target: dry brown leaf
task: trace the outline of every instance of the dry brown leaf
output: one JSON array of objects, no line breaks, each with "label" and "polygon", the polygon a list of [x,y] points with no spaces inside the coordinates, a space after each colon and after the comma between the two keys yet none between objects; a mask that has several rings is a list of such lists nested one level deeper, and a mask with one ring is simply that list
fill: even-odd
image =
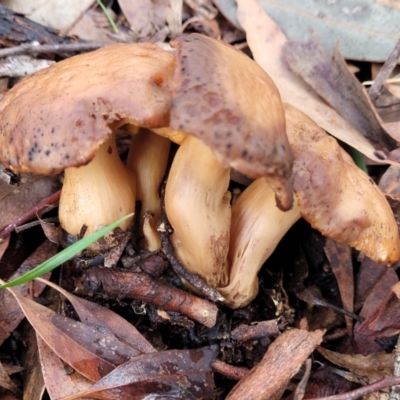
[{"label": "dry brown leaf", "polygon": [[122,400],[126,399],[137,400],[155,398],[166,398],[192,400],[209,399],[213,397],[214,382],[211,366],[217,355],[217,347],[205,347],[200,349],[184,350],[171,350],[142,355],[120,366],[91,387],[91,389],[78,395],[65,398],[64,400],[71,400],[86,397],[108,400]]},{"label": "dry brown leaf", "polygon": [[6,370],[1,362],[0,363],[0,387],[4,388],[9,390],[17,396],[21,396],[21,392],[15,384],[10,378]]},{"label": "dry brown leaf", "polygon": [[13,289],[7,289],[14,295],[25,315],[35,330],[55,353],[66,362],[88,379],[95,382],[110,372],[117,366],[127,361],[140,353],[129,346],[119,341],[111,334],[97,330],[93,327],[87,326],[79,322],[62,316],[33,301],[23,297]]},{"label": "dry brown leaf", "polygon": [[[349,246],[345,244],[336,242],[330,238],[326,238],[324,249],[325,252],[337,281],[343,306],[346,311],[353,312],[354,308],[354,283],[353,266],[351,256],[351,250]],[[352,337],[352,319],[345,315],[346,324],[349,337]]]},{"label": "dry brown leaf", "polygon": [[314,332],[310,332],[303,330],[291,329],[286,331],[275,340],[270,346],[260,363],[252,369],[250,373],[236,385],[228,395],[227,400],[262,400],[278,400],[283,393],[290,379],[300,368],[304,362],[316,347],[321,343],[324,331],[319,330]]},{"label": "dry brown leaf", "polygon": [[46,388],[51,399],[58,399],[81,392],[88,389],[92,383],[77,372],[75,371],[71,373],[62,361],[51,349],[41,337],[37,334],[37,342],[40,359],[40,363]]},{"label": "dry brown leaf", "polygon": [[237,0],[238,6],[237,17],[247,36],[247,41],[255,59],[273,79],[279,90],[284,101],[300,109],[321,127],[337,138],[357,149],[371,159],[381,164],[381,159],[375,156],[375,149],[373,145],[346,121],[333,109],[320,99],[318,95],[290,70],[283,58],[283,48],[287,41],[286,37],[273,20],[267,16],[256,0]]},{"label": "dry brown leaf", "polygon": [[59,30],[65,30],[72,26],[83,13],[90,7],[94,0],[71,0],[67,1],[61,0],[38,0],[34,2],[28,2],[24,0],[1,0],[1,3],[5,6],[19,13],[23,14],[30,19],[45,26],[47,26]]},{"label": "dry brown leaf", "polygon": [[0,207],[1,211],[0,216],[0,230],[29,210],[37,205],[40,201],[54,193],[61,187],[58,176],[44,177],[36,176],[25,174],[21,174],[21,183],[17,186],[8,184],[1,180],[0,181]]},{"label": "dry brown leaf", "polygon": [[147,36],[152,33],[154,29],[154,25],[152,24],[153,14],[153,6],[151,0],[137,0],[133,1],[129,0],[118,0],[118,3],[125,17],[129,23],[132,30],[138,37],[143,37]]},{"label": "dry brown leaf", "polygon": [[348,68],[342,56],[338,44],[332,54],[325,48],[317,35],[313,33],[305,44],[291,40],[284,45],[284,56],[293,72],[299,76],[308,84],[335,110],[364,136],[368,138],[374,145],[390,150],[396,147],[396,143],[382,127],[382,122],[373,105],[365,89]]},{"label": "dry brown leaf", "polygon": [[375,338],[388,337],[396,335],[400,332],[400,282],[397,282],[391,289],[386,296],[380,303],[373,313],[368,316],[358,328],[356,331],[364,335],[369,335],[375,337]]},{"label": "dry brown leaf", "polygon": [[[5,290],[0,290],[0,344],[15,330],[24,317],[24,315],[14,298],[12,294]],[[56,254],[58,246],[48,241],[46,241],[26,260],[10,278],[11,279],[17,278],[46,260]],[[30,283],[26,283],[16,287],[15,290],[22,296],[30,296]],[[46,286],[38,281],[33,284],[34,296],[39,296]],[[45,275],[49,276],[50,274]]]},{"label": "dry brown leaf", "polygon": [[51,282],[39,278],[40,281],[50,286],[65,296],[73,306],[80,319],[84,324],[94,326],[101,327],[108,330],[113,334],[121,341],[129,345],[141,353],[150,353],[156,351],[152,345],[139,333],[135,327],[120,316],[112,311],[95,303],[86,300],[73,295],[60,287]]},{"label": "dry brown leaf", "polygon": [[367,378],[371,381],[376,380],[384,376],[391,376],[393,371],[394,358],[394,354],[389,354],[382,352],[376,353],[366,356],[358,354],[342,354],[331,351],[318,346],[317,350],[328,360],[336,365],[351,371],[360,377]]}]

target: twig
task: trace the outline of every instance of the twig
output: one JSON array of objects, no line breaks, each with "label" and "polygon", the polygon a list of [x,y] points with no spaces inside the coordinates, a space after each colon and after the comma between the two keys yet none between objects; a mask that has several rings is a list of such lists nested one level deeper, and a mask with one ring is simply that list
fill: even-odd
[{"label": "twig", "polygon": [[17,218],[3,229],[0,233],[0,242],[14,230],[18,226],[24,223],[35,216],[38,211],[44,207],[48,205],[54,204],[56,202],[60,199],[61,190],[60,190],[49,196],[44,199],[38,204]]},{"label": "twig", "polygon": [[145,273],[138,273],[107,268],[92,268],[87,273],[85,280],[85,287],[92,291],[102,291],[112,298],[134,298],[154,306],[163,310],[177,312],[190,318],[210,328],[215,325],[218,311],[217,306],[209,301],[200,298],[192,294],[155,280]]},{"label": "twig", "polygon": [[[393,372],[393,376],[398,377],[400,376],[400,337],[399,335],[396,346],[394,353],[395,353],[394,367]],[[392,386],[389,398],[389,400],[399,400],[400,398],[400,386],[396,385],[397,386]]]},{"label": "twig", "polygon": [[173,229],[168,220],[165,209],[165,181],[161,188],[161,224],[157,230],[160,233],[161,239],[162,250],[170,263],[173,270],[191,285],[210,300],[216,302],[221,302],[225,299],[217,291],[208,286],[204,279],[198,275],[188,272],[175,256],[174,250],[169,240],[169,235],[173,233]]},{"label": "twig", "polygon": [[369,96],[372,102],[376,100],[381,90],[383,84],[388,78],[397,64],[400,56],[400,38],[394,48],[392,52],[380,70],[372,85],[368,91]]},{"label": "twig", "polygon": [[216,359],[212,365],[213,370],[221,374],[222,375],[235,380],[239,380],[243,378],[248,375],[250,371],[249,369],[245,367],[241,367],[233,366],[222,361],[218,359]]},{"label": "twig", "polygon": [[336,395],[331,396],[308,399],[305,400],[354,400],[373,392],[383,389],[387,387],[394,386],[400,384],[400,377],[390,377],[386,376],[373,383],[369,385],[364,386],[353,391]]},{"label": "twig", "polygon": [[23,45],[8,48],[0,49],[0,58],[2,58],[14,55],[30,55],[40,53],[49,53],[56,54],[74,52],[83,52],[95,50],[106,45],[106,43],[101,42],[97,42],[89,43],[86,42],[82,43],[77,43],[55,44],[33,45],[35,44],[21,44]]}]

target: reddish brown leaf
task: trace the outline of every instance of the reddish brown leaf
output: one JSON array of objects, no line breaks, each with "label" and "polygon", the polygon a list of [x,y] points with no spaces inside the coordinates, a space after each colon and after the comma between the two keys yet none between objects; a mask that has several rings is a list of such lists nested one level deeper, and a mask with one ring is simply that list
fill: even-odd
[{"label": "reddish brown leaf", "polygon": [[[0,290],[0,344],[12,333],[25,316],[24,315],[13,295],[9,292],[5,290]],[[57,250],[57,246],[48,241],[46,241],[26,260],[10,278],[11,279],[17,278],[46,260],[56,254]],[[27,283],[17,286],[14,290],[23,296],[29,296],[30,283]],[[37,282],[33,284],[34,296],[39,296],[46,286],[42,283]],[[47,274],[48,277],[51,274]]]},{"label": "reddish brown leaf", "polygon": [[393,374],[394,355],[380,352],[365,356],[358,354],[341,354],[319,347],[318,346],[318,351],[328,360],[336,365],[351,371],[360,377],[367,378],[370,382],[385,376],[389,376]]},{"label": "reddish brown leaf", "polygon": [[391,290],[379,306],[358,328],[358,332],[365,335],[372,335],[378,338],[394,336],[400,332],[400,282],[391,288]]},{"label": "reddish brown leaf", "polygon": [[0,230],[9,224],[17,218],[34,207],[44,199],[59,190],[61,185],[58,176],[44,177],[40,177],[26,174],[22,174],[21,183],[17,186],[11,186],[0,180],[0,207],[2,211],[0,214]]},{"label": "reddish brown leaf", "polygon": [[113,335],[99,331],[93,327],[86,326],[80,322],[64,317],[20,295],[12,289],[8,289],[14,295],[25,315],[35,330],[48,345],[58,356],[88,379],[93,381],[97,381],[110,372],[117,366],[136,356],[140,353],[129,346],[117,340]]},{"label": "reddish brown leaf", "polygon": [[382,126],[382,122],[373,106],[365,89],[348,68],[337,45],[334,50],[333,55],[325,48],[318,36],[314,32],[306,43],[302,43],[295,41],[287,42],[284,48],[284,56],[291,69],[313,88],[319,95],[360,132],[371,140],[375,145],[389,149],[396,147],[395,142],[388,134]]},{"label": "reddish brown leaf", "polygon": [[120,316],[112,311],[95,303],[86,300],[73,295],[60,287],[48,281],[42,279],[38,279],[61,293],[70,301],[78,315],[82,323],[89,325],[108,329],[116,338],[132,347],[141,353],[150,353],[156,351],[152,345],[139,333],[135,327]]},{"label": "reddish brown leaf", "polygon": [[75,371],[71,373],[65,366],[61,359],[55,354],[41,337],[37,334],[37,341],[40,358],[40,362],[43,376],[46,388],[51,398],[56,399],[71,395],[87,390],[90,386],[91,382]]},{"label": "reddish brown leaf", "polygon": [[291,377],[296,373],[307,358],[316,347],[321,343],[324,332],[320,330],[313,332],[309,332],[304,330],[292,329],[286,331],[275,340],[271,345],[261,361],[256,367],[252,369],[248,376],[240,381],[233,389],[228,396],[226,400],[253,400],[260,399],[276,400],[280,399]]},{"label": "reddish brown leaf", "polygon": [[213,395],[214,384],[211,366],[217,354],[217,348],[208,347],[194,350],[171,350],[142,355],[120,366],[91,387],[89,391],[65,398],[64,400],[78,399],[85,396],[97,399],[129,400],[138,400],[146,398],[163,398],[193,400],[200,399],[211,399]]},{"label": "reddish brown leaf", "polygon": [[0,363],[0,387],[7,389],[14,393],[15,395],[20,396],[21,394],[20,390],[18,388],[10,378],[7,372],[2,363]]},{"label": "reddish brown leaf", "polygon": [[[341,296],[343,307],[346,311],[353,312],[354,308],[354,287],[353,268],[351,256],[351,250],[349,246],[345,244],[337,242],[330,238],[326,238],[324,249],[326,255],[330,263],[333,272],[336,278]],[[352,319],[345,317],[349,337],[352,337]]]}]

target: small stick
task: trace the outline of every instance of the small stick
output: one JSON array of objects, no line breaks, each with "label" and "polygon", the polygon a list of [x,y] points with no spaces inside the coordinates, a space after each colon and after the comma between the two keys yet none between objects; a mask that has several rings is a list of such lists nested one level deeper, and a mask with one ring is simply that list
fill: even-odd
[{"label": "small stick", "polygon": [[3,230],[0,231],[0,244],[3,239],[7,236],[18,226],[24,223],[35,216],[37,212],[46,206],[56,203],[60,199],[61,189],[53,194],[47,197],[34,207],[29,210],[17,218],[12,222],[6,226]]},{"label": "small stick", "polygon": [[216,359],[212,365],[213,370],[231,379],[239,381],[240,380],[249,374],[250,370],[248,368],[244,367],[233,366],[222,361],[218,359]]},{"label": "small stick", "polygon": [[354,400],[373,392],[383,389],[387,387],[394,386],[400,384],[400,377],[386,376],[373,383],[349,392],[330,396],[308,399],[305,400]]},{"label": "small stick", "polygon": [[175,256],[174,250],[169,240],[169,235],[173,233],[173,229],[168,220],[165,209],[165,181],[161,188],[161,224],[157,230],[160,233],[162,250],[170,263],[173,270],[196,289],[210,300],[216,302],[221,302],[225,299],[217,291],[208,286],[204,279],[198,275],[188,272]]},{"label": "small stick", "polygon": [[134,298],[164,310],[177,312],[190,318],[210,328],[215,325],[218,311],[217,306],[209,301],[200,298],[192,294],[160,282],[143,273],[138,273],[107,268],[96,268],[88,271],[86,278],[85,286],[90,290],[98,291],[102,289],[107,295],[113,298]]},{"label": "small stick", "polygon": [[0,49],[0,58],[11,56],[20,55],[30,55],[40,53],[49,53],[56,54],[74,52],[83,52],[92,51],[97,49],[106,45],[106,43],[100,42],[96,42],[90,43],[85,42],[81,43],[74,43],[33,45],[35,44],[23,44],[18,46],[2,49]]},{"label": "small stick", "polygon": [[384,82],[388,79],[390,75],[397,64],[400,56],[400,38],[392,52],[380,70],[368,92],[370,98],[373,103],[377,98]]}]

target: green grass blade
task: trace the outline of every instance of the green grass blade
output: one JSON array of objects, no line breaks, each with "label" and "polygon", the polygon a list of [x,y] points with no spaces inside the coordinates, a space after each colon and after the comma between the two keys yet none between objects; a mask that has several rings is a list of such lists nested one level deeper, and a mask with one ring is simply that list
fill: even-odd
[{"label": "green grass blade", "polygon": [[131,217],[134,214],[130,214],[107,226],[80,240],[44,262],[32,270],[13,280],[4,284],[0,285],[0,289],[16,286],[27,282],[43,275],[46,273],[51,271],[63,263],[67,261],[86,248],[120,225],[123,221]]},{"label": "green grass blade", "polygon": [[99,5],[106,16],[106,17],[109,22],[115,33],[117,33],[119,32],[117,26],[111,16],[107,9],[101,0],[96,0],[98,4]]}]

